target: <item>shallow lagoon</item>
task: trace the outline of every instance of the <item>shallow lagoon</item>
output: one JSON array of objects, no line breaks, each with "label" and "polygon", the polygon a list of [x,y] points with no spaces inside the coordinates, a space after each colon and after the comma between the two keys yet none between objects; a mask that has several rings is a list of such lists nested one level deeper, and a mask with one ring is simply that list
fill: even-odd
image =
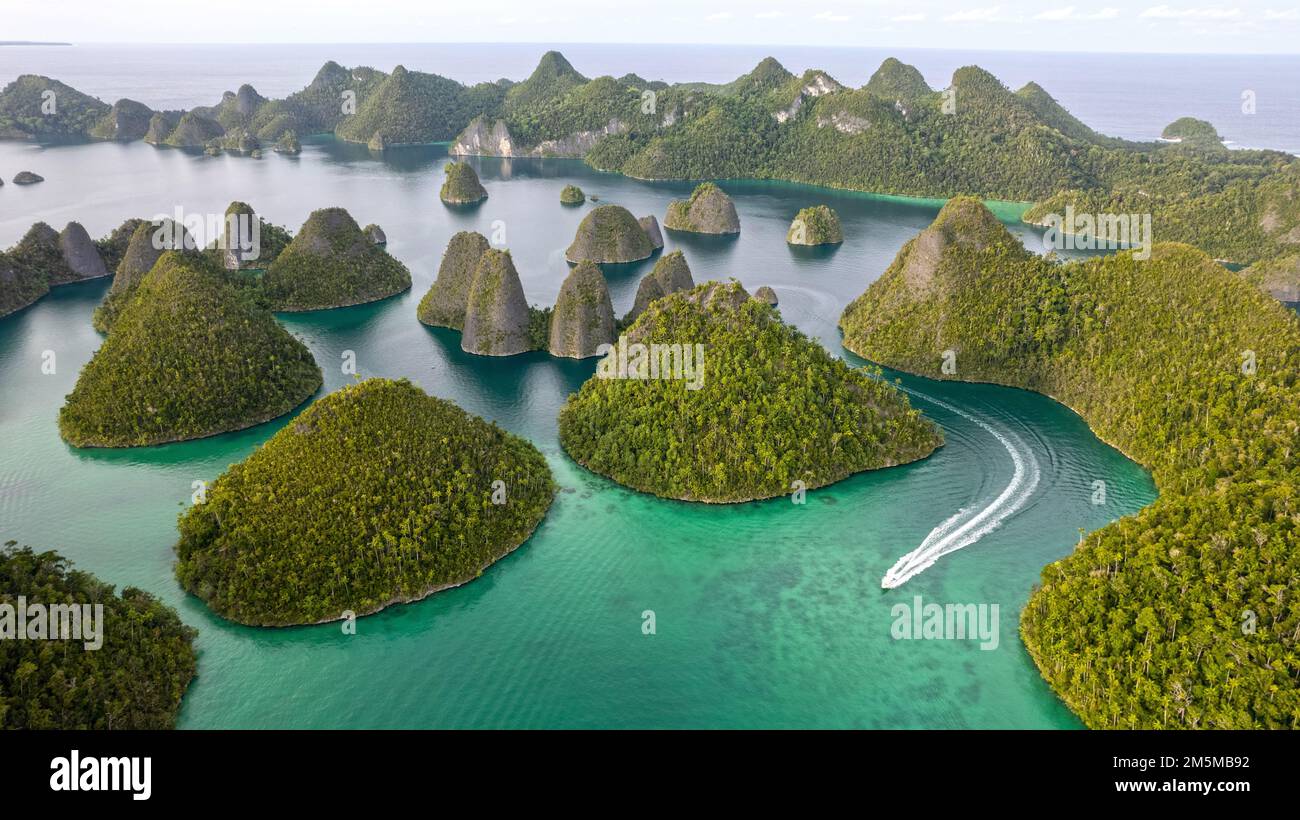
[{"label": "shallow lagoon", "polygon": [[[345,383],[343,351],[355,351],[360,375],[403,376],[534,441],[546,454],[563,490],[531,541],[470,585],[359,620],[356,636],[344,636],[337,625],[262,631],[225,623],[180,590],[171,573],[175,521],[198,479],[211,480],[270,436],[285,420],[213,439],[141,450],[79,452],[61,443],[55,423],[58,407],[100,340],[88,321],[109,281],[66,287],[0,324],[0,538],[57,549],[113,584],[141,586],[173,604],[199,632],[200,670],[180,713],[181,727],[1070,727],[1078,725],[1039,677],[1017,637],[1017,614],[1044,565],[1068,553],[1079,536],[1155,498],[1146,472],[1096,439],[1074,413],[1044,397],[1011,389],[901,377],[920,407],[945,428],[947,445],[925,462],[856,477],[810,494],[802,507],[785,499],[716,508],[636,495],[571,463],[557,447],[555,412],[596,366],[537,354],[493,360],[461,353],[457,333],[420,326],[414,308],[434,277],[442,249],[456,230],[504,231],[531,302],[551,305],[567,270],[562,254],[586,208],[561,208],[558,191],[566,184],[661,220],[668,201],[688,194],[688,183],[646,183],[593,171],[577,161],[475,160],[491,198],[476,210],[447,210],[436,198],[446,151],[438,146],[398,149],[379,159],[363,148],[324,139],[307,142],[302,157],[214,158],[138,144],[44,147],[0,142],[0,174],[29,167],[48,178],[41,186],[0,188],[0,245],[9,246],[38,218],[59,227],[74,218],[99,237],[128,217],[173,211],[220,212],[233,198],[246,200],[268,219],[296,230],[312,209],[337,204],[388,232],[389,249],[413,270],[413,291],[378,304],[280,318],[314,350],[330,391]],[[850,362],[862,363],[839,346],[838,314],[935,215],[940,203],[884,198],[783,183],[728,181],[744,226],[738,239],[666,235],[667,250],[684,249],[696,280],[734,276],[750,288],[774,286],[783,316]],[[1000,527],[894,590],[879,589],[884,571],[958,509],[983,507],[999,494],[1013,475],[1010,454],[979,422],[1013,436],[1038,464],[1042,477],[1024,507]],[[999,648],[981,652],[977,641],[895,641],[891,607],[919,595],[927,602],[999,604]],[[838,249],[790,249],[783,236],[797,209],[822,202],[838,209],[848,240]],[[616,312],[625,312],[650,261],[607,269]],[[44,350],[57,352],[57,374],[40,373]],[[1094,480],[1107,481],[1107,504],[1092,504]],[[656,635],[642,635],[643,611],[655,611]],[[1030,244],[1037,232],[1013,227]]]}]

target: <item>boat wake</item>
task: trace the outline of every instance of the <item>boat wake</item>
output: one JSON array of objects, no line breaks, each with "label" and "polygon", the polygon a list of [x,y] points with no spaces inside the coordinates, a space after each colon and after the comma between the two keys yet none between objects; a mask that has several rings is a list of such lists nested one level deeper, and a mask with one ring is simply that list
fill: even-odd
[{"label": "boat wake", "polygon": [[896,588],[927,569],[944,556],[975,543],[1023,507],[1037,486],[1040,476],[1040,468],[1032,451],[1020,438],[1009,431],[1002,431],[962,410],[947,403],[903,387],[906,392],[944,408],[973,422],[995,437],[1013,459],[1014,471],[1010,483],[991,503],[977,511],[971,507],[963,508],[931,531],[920,546],[900,558],[881,579],[883,589]]}]

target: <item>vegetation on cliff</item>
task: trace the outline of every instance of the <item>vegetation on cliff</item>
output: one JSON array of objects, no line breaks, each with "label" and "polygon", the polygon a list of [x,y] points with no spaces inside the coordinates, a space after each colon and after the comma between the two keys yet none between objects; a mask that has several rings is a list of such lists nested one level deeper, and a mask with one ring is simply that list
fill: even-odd
[{"label": "vegetation on cliff", "polygon": [[[1146,262],[1129,253],[1060,265],[1027,252],[975,199],[950,201],[931,227],[906,245],[892,265],[841,317],[846,347],[881,364],[933,377],[1002,383],[1048,394],[1076,409],[1102,437],[1151,469],[1162,495],[1154,504],[1087,536],[1068,556],[1048,566],[1022,615],[1021,634],[1044,677],[1089,727],[1297,728],[1300,712],[1299,610],[1284,593],[1300,574],[1300,502],[1294,448],[1300,421],[1300,324],[1293,313],[1188,245],[1159,243]],[[957,373],[941,372],[946,351]]]},{"label": "vegetation on cliff", "polygon": [[839,218],[834,210],[824,205],[801,209],[791,223],[786,239],[787,243],[797,245],[810,245],[838,244],[843,242],[843,234]]},{"label": "vegetation on cliff", "polygon": [[597,355],[599,346],[614,342],[615,320],[607,284],[600,267],[592,261],[583,261],[572,270],[563,282],[551,317],[548,350],[554,357],[585,358]]},{"label": "vegetation on cliff", "polygon": [[444,166],[445,179],[440,191],[440,199],[445,203],[455,205],[471,204],[479,202],[487,198],[487,194],[472,166],[463,162],[449,162]]},{"label": "vegetation on cliff", "polygon": [[193,439],[241,429],[273,419],[297,407],[322,384],[321,374],[307,348],[287,332],[257,302],[253,291],[202,254],[168,251],[157,261],[113,322],[109,334],[80,375],[59,416],[60,433],[71,445],[83,447],[127,447]]},{"label": "vegetation on cliff", "polygon": [[670,230],[714,234],[732,234],[740,232],[740,221],[731,198],[715,184],[707,182],[696,187],[688,199],[673,201],[669,205],[663,226]]},{"label": "vegetation on cliff", "polygon": [[651,302],[669,294],[691,289],[695,286],[689,266],[682,251],[677,250],[666,254],[657,260],[651,271],[640,282],[635,297],[633,307],[624,320],[624,325],[629,325],[644,312]]},{"label": "vegetation on cliff", "polygon": [[[95,623],[100,646],[86,649],[87,640],[12,640],[0,640],[0,729],[75,730],[172,729],[184,694],[196,672],[196,655],[192,644],[198,632],[184,625],[175,611],[146,592],[128,586],[119,593],[85,571],[75,570],[58,552],[37,552],[9,541],[0,551],[0,602],[16,608],[21,595],[27,605],[65,606],[102,605],[102,615]],[[91,631],[86,621],[81,621],[83,638]]]},{"label": "vegetation on cliff", "polygon": [[531,331],[531,311],[526,299],[519,276],[509,251],[488,248],[482,255],[474,274],[468,294],[462,333],[462,349],[474,354],[497,356],[513,355],[536,349],[536,337]]},{"label": "vegetation on cliff", "polygon": [[0,318],[30,305],[50,291],[47,277],[39,272],[20,265],[7,254],[0,252]]},{"label": "vegetation on cliff", "polygon": [[610,204],[598,206],[587,213],[577,229],[574,239],[564,254],[569,262],[588,260],[599,263],[616,263],[636,261],[647,258],[654,253],[655,248],[645,229],[634,215],[622,206]]},{"label": "vegetation on cliff", "polygon": [[417,314],[419,321],[427,325],[446,327],[458,330],[463,329],[470,289],[481,259],[490,247],[488,240],[478,232],[462,231],[454,235],[449,242],[442,258],[436,280],[419,303]]},{"label": "vegetation on cliff", "polygon": [[102,333],[108,333],[117,316],[134,295],[138,286],[166,250],[194,250],[194,240],[183,226],[169,219],[156,222],[140,221],[132,234],[125,253],[117,267],[112,285],[101,303],[92,314],[92,323],[96,330]]},{"label": "vegetation on cliff", "polygon": [[581,204],[586,201],[586,196],[580,187],[571,184],[563,187],[560,196],[560,203],[566,205],[576,205]]},{"label": "vegetation on cliff", "polygon": [[411,275],[404,265],[370,240],[346,210],[341,208],[327,208],[313,212],[293,239],[270,265],[262,279],[262,288],[273,311],[305,311],[344,307],[385,299],[411,288]]},{"label": "vegetation on cliff", "polygon": [[181,518],[176,572],[182,586],[206,602],[220,616],[246,624],[282,626],[339,619],[349,612],[363,615],[469,581],[526,540],[543,518],[556,489],[545,459],[530,443],[423,391],[406,380],[369,379],[321,398],[241,463],[234,465],[211,485],[204,503],[192,506]]},{"label": "vegetation on cliff", "polygon": [[921,416],[895,388],[863,369],[852,369],[782,320],[767,304],[750,298],[737,283],[721,284],[714,282],[658,299],[641,315],[618,344],[675,346],[647,349],[644,357],[628,346],[626,377],[619,373],[617,350],[562,408],[559,420],[560,439],[565,451],[581,465],[642,492],[689,501],[734,502],[777,496],[834,483],[854,473],[922,459],[942,443],[941,431]]}]

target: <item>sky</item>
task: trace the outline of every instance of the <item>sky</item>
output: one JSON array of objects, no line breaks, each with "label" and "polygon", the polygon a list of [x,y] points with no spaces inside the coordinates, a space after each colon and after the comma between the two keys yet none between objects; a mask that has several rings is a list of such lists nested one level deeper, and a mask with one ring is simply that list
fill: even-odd
[{"label": "sky", "polygon": [[948,48],[958,49],[1300,54],[1300,0],[1227,0],[1223,2],[1128,0],[759,0],[660,0],[619,3],[608,0],[492,0],[480,3],[437,0],[129,0],[0,0],[0,40],[52,40],[76,42],[239,43],[523,42],[534,43],[592,42],[766,44]]}]

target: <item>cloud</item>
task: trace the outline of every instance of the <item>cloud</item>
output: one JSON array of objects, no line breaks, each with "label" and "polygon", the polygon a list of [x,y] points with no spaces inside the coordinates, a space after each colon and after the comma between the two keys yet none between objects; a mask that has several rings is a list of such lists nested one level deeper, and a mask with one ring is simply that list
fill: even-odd
[{"label": "cloud", "polygon": [[715,22],[726,21],[731,19],[733,15],[729,12],[721,12],[708,15],[705,19],[706,21]]},{"label": "cloud", "polygon": [[922,22],[926,20],[926,15],[922,13],[910,13],[895,16],[891,18],[891,22]]},{"label": "cloud", "polygon": [[999,20],[1002,9],[1001,5],[991,7],[977,8],[950,14],[941,19],[945,22],[974,22],[978,23],[993,22]]},{"label": "cloud", "polygon": [[1049,21],[1096,21],[1116,19],[1120,13],[1118,9],[1110,7],[1106,7],[1093,12],[1086,12],[1080,13],[1074,5],[1061,8],[1046,10],[1035,15],[1033,19]]},{"label": "cloud", "polygon": [[758,19],[776,19],[785,17],[785,13],[778,11],[773,10],[761,12],[754,16]]},{"label": "cloud", "polygon": [[829,22],[842,22],[847,21],[851,18],[847,15],[838,15],[828,11],[824,11],[815,15],[813,19],[815,20]]},{"label": "cloud", "polygon": [[1167,5],[1159,5],[1147,9],[1138,16],[1145,19],[1186,20],[1228,20],[1235,19],[1241,16],[1241,10],[1237,8],[1207,7],[1185,8],[1174,8]]},{"label": "cloud", "polygon": [[1264,11],[1264,19],[1273,21],[1286,20],[1291,21],[1296,20],[1300,20],[1300,9],[1292,8],[1293,9],[1277,10],[1269,9]]}]

